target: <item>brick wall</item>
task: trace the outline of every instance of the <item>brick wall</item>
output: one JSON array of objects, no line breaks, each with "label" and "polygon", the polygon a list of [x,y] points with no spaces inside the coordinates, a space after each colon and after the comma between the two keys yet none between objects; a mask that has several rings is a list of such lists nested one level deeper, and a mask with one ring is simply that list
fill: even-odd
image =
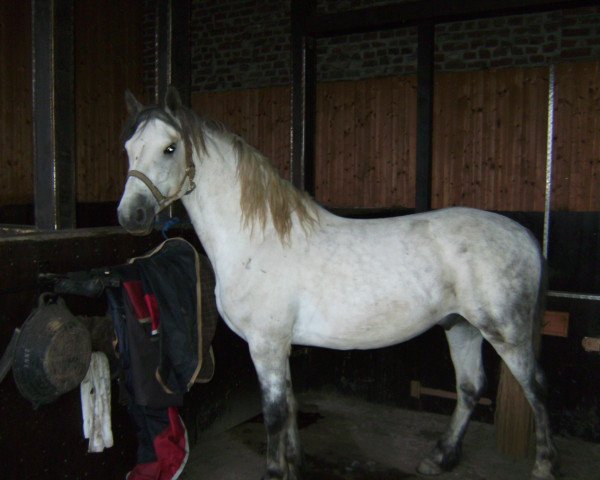
[{"label": "brick wall", "polygon": [[[290,2],[278,0],[193,0],[192,15],[192,91],[226,90],[281,85],[290,83]],[[558,62],[600,58],[600,6],[548,13],[502,17],[444,24],[436,26],[436,70],[442,71],[476,70],[501,67],[542,66]],[[342,36],[318,40],[318,77],[320,81],[357,79],[414,73],[416,69],[416,28],[405,28],[394,30]],[[319,0],[318,12],[332,12],[395,2],[382,0]]]},{"label": "brick wall", "polygon": [[194,0],[192,8],[192,90],[224,90],[286,84],[290,82],[290,55],[289,51],[290,11],[290,1],[264,0],[258,2],[251,0]]}]

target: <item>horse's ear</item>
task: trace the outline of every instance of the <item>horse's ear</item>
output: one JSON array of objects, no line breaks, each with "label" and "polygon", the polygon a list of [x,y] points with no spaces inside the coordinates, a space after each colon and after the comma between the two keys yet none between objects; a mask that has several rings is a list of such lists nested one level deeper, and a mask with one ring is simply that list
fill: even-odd
[{"label": "horse's ear", "polygon": [[143,106],[135,97],[131,91],[128,88],[125,92],[125,100],[128,112],[131,116],[136,115],[142,110]]},{"label": "horse's ear", "polygon": [[179,110],[182,106],[182,102],[179,94],[175,87],[169,84],[165,97],[165,108],[173,114]]}]

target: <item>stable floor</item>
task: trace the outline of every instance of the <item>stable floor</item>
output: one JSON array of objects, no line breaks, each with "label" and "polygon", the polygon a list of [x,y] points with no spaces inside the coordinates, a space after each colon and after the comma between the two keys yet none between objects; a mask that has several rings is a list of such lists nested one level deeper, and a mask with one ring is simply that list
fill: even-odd
[{"label": "stable floor", "polygon": [[[321,393],[304,395],[299,398],[299,428],[306,459],[306,469],[303,480],[389,480],[427,478],[416,474],[415,469],[423,455],[429,450],[446,427],[449,417],[436,414],[417,412],[371,403],[350,397]],[[192,451],[185,472],[181,478],[185,480],[260,480],[264,468],[265,434],[262,418],[258,417],[224,432],[202,438]],[[529,479],[533,458],[517,460],[504,456],[495,449],[494,426],[472,421],[463,444],[462,462],[452,471],[434,478],[441,480],[453,479],[468,480],[512,480]],[[561,460],[560,479],[589,480],[600,479],[600,444],[587,443],[579,440],[557,437],[556,442]]]}]

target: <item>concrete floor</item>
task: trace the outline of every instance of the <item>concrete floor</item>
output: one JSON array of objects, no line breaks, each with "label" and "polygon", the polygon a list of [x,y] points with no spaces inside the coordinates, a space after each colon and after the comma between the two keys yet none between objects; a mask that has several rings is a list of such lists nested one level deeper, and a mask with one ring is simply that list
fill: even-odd
[{"label": "concrete floor", "polygon": [[[409,411],[334,394],[305,394],[299,398],[299,420],[300,434],[306,458],[306,470],[302,480],[389,480],[427,478],[416,474],[415,469],[421,458],[433,445],[446,426],[449,418],[443,415]],[[261,418],[256,418],[224,432],[202,438],[192,451],[182,480],[260,480],[264,467],[265,433]],[[472,421],[464,441],[462,462],[452,471],[436,477],[440,480],[528,480],[533,462],[532,458],[517,460],[502,455],[495,448],[494,426]],[[579,440],[557,437],[556,442],[561,460],[560,478],[567,480],[600,480],[600,444],[587,443]]]}]

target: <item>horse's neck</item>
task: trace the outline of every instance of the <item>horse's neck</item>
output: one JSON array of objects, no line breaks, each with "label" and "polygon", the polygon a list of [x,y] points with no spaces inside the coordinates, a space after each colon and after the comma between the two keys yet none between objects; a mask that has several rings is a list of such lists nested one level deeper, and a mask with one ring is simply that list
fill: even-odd
[{"label": "horse's neck", "polygon": [[237,172],[237,165],[233,150],[230,145],[218,140],[210,139],[207,143],[208,154],[202,161],[202,165],[197,165],[197,176],[195,180],[197,187],[192,193],[182,198],[183,203],[206,252],[210,259],[215,269],[226,263],[236,262],[238,256],[243,256],[249,251],[253,250],[263,237],[260,231],[250,234],[250,227],[244,227],[240,203],[241,192]]}]

